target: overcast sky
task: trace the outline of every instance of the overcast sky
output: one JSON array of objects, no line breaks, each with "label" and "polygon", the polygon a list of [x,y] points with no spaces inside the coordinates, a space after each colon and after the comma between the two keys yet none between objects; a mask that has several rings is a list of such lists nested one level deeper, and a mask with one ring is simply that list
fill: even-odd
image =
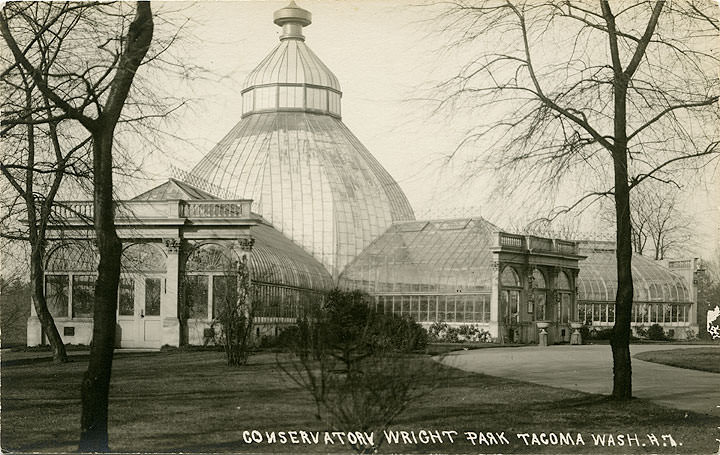
[{"label": "overcast sky", "polygon": [[[443,43],[428,33],[430,25],[422,20],[432,17],[433,10],[397,1],[321,1],[297,0],[298,5],[312,12],[314,22],[304,30],[306,42],[339,79],[343,92],[342,105],[343,121],[395,178],[407,195],[418,216],[424,218],[481,215],[504,228],[522,218],[524,199],[520,197],[510,201],[490,198],[488,182],[479,179],[463,184],[457,183],[465,167],[463,162],[444,163],[443,157],[452,152],[472,124],[472,115],[460,118],[432,115],[430,105],[412,99],[428,96],[433,85],[456,72],[466,56],[438,52]],[[288,2],[208,1],[191,5],[182,12],[193,19],[188,31],[195,38],[182,46],[183,59],[210,70],[210,77],[185,83],[169,82],[181,95],[185,94],[193,101],[170,127],[173,133],[190,141],[192,146],[179,140],[163,139],[163,152],[152,154],[146,169],[151,180],[144,183],[149,187],[170,175],[169,163],[188,170],[241,119],[241,91],[245,77],[277,43],[280,30],[272,21],[272,13]],[[716,173],[707,173],[704,184],[696,186],[686,197],[686,207],[695,220],[699,243],[718,245],[720,218],[720,190]],[[581,229],[588,230],[598,226],[588,213],[581,223]]]}]

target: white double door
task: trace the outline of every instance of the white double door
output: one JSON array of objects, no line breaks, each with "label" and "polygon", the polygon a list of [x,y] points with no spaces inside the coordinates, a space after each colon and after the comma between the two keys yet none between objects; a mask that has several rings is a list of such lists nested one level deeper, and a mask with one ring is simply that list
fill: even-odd
[{"label": "white double door", "polygon": [[120,347],[129,348],[157,348],[161,347],[162,331],[162,324],[160,314],[163,294],[164,277],[151,275],[125,275],[121,277],[118,293],[118,326],[119,333],[117,337],[120,341]]}]

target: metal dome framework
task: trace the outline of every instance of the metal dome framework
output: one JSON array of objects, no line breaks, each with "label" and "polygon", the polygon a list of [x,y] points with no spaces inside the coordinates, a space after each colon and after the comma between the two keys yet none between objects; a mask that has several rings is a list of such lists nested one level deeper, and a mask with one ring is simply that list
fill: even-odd
[{"label": "metal dome framework", "polygon": [[292,3],[275,13],[275,23],[283,28],[279,44],[247,77],[243,91],[243,114],[240,122],[192,169],[191,174],[207,184],[253,200],[253,210],[322,263],[336,279],[347,264],[395,221],[414,220],[414,213],[406,197],[394,179],[340,120],[340,85],[337,78],[305,44],[302,29],[311,23],[311,14]]}]

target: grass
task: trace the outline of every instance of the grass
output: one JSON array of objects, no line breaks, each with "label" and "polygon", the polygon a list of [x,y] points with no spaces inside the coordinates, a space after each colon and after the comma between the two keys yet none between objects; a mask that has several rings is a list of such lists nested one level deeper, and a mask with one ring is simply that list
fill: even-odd
[{"label": "grass", "polygon": [[[246,367],[234,369],[226,367],[222,352],[118,353],[114,363],[110,408],[110,440],[113,451],[132,452],[282,452],[349,453],[343,446],[246,444],[241,437],[244,430],[277,431],[297,430],[322,431],[330,429],[315,419],[313,404],[305,392],[285,379],[278,371],[275,354],[255,355]],[[383,445],[380,452],[421,453],[437,452],[570,453],[708,453],[717,449],[715,428],[719,423],[717,418],[661,407],[639,399],[624,403],[611,402],[605,397],[488,376],[443,367],[443,381],[432,392],[414,402],[395,422],[393,428],[400,430],[446,430],[482,432],[504,432],[511,444],[506,446],[473,446],[463,438],[453,443]],[[83,354],[74,355],[71,363],[59,365],[27,354],[16,359],[3,352],[2,381],[2,448],[7,451],[70,452],[76,450],[80,416],[79,385],[88,360]],[[592,442],[591,433],[636,434],[646,443],[646,433],[669,434],[683,445],[671,449],[629,446],[598,449]],[[585,446],[525,445],[514,435],[533,432],[581,432]],[[418,357],[417,362],[433,362],[427,357]]]},{"label": "grass", "polygon": [[716,373],[720,373],[720,348],[693,348],[691,349],[682,349],[655,351],[644,352],[634,355],[636,359],[682,368],[691,369]]}]

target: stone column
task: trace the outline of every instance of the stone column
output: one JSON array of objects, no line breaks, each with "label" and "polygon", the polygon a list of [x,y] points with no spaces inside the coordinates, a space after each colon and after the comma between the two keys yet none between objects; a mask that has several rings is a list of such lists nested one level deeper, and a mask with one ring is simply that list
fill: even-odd
[{"label": "stone column", "polygon": [[497,338],[499,342],[503,342],[503,329],[501,325],[500,302],[500,264],[498,255],[495,254],[493,258],[491,280],[490,317],[488,330],[493,338]]},{"label": "stone column", "polygon": [[180,255],[181,239],[172,238],[163,240],[166,254],[167,252],[166,267],[166,276],[165,293],[163,297],[161,305],[162,329],[162,340],[161,344],[176,347],[180,346],[180,322],[178,317],[179,299],[180,263],[179,259]]}]

